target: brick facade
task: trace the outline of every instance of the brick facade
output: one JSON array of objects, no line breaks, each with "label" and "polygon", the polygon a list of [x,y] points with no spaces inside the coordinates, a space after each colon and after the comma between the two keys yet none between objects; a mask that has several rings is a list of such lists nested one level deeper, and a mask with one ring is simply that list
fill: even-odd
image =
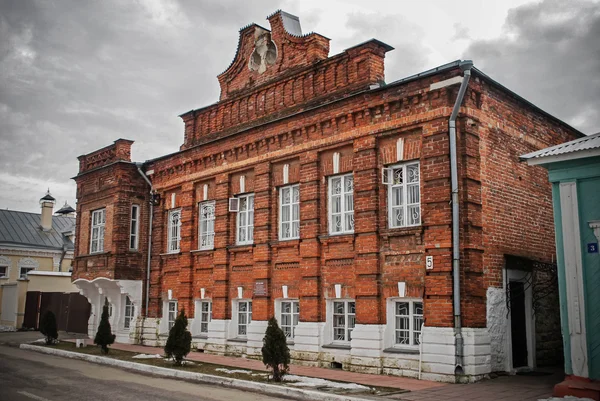
[{"label": "brick facade", "polygon": [[[423,300],[426,327],[453,328],[452,253],[448,121],[461,81],[451,79],[462,75],[457,63],[387,85],[383,84],[384,55],[392,48],[373,39],[327,59],[329,40],[316,33],[298,37],[285,31],[283,12],[270,15],[271,32],[253,24],[241,30],[238,51],[230,67],[219,76],[221,94],[219,103],[183,114],[184,140],[180,152],[147,162],[143,167],[161,201],[153,212],[149,317],[161,318],[169,291],[190,316],[199,316],[194,304],[202,294],[212,301],[212,320],[231,321],[233,303],[241,286],[244,299],[253,299],[253,321],[265,321],[275,313],[275,300],[283,298],[283,286],[287,286],[287,298],[299,300],[299,322],[327,323],[327,302],[336,297],[336,285],[341,285],[341,298],[356,301],[356,325],[388,325],[388,299],[398,297],[398,282],[405,283],[405,297]],[[576,138],[582,134],[536,108],[475,69],[457,120],[459,167],[460,233],[463,327],[486,328],[486,289],[503,287],[504,254],[516,255],[546,262],[553,260],[554,250],[551,194],[545,169],[519,164],[518,155]],[[77,185],[77,240],[74,278],[106,277],[145,280],[149,188],[129,159],[130,141],[118,140],[115,145],[81,157]],[[390,229],[388,221],[388,186],[382,183],[382,168],[408,161],[419,161],[421,225]],[[354,232],[349,234],[330,235],[329,177],[345,174],[353,176]],[[300,238],[284,241],[279,239],[279,188],[299,184]],[[251,245],[236,245],[236,212],[229,212],[229,199],[242,193],[254,193],[254,239]],[[215,200],[214,250],[199,250],[199,202]],[[106,207],[105,253],[89,255],[90,212]],[[277,52],[263,73],[250,65],[257,37],[274,43]],[[181,209],[180,251],[168,253],[168,215],[172,209]],[[128,250],[130,204],[141,204],[139,251]],[[433,256],[433,269],[425,270],[425,257]]]}]

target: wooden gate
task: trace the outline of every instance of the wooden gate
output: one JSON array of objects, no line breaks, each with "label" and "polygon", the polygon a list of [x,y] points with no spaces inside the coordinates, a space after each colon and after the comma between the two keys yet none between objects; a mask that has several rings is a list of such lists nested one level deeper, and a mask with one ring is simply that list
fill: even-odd
[{"label": "wooden gate", "polygon": [[51,311],[56,315],[58,331],[88,334],[88,321],[91,310],[91,306],[85,297],[77,293],[39,292],[32,291],[27,293],[25,312],[23,327],[38,330],[40,319],[47,310]]}]

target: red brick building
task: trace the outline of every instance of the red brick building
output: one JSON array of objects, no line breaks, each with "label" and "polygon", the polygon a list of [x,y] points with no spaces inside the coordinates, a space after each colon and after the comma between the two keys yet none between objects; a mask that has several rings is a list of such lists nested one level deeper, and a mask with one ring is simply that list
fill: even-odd
[{"label": "red brick building", "polygon": [[[416,376],[421,368],[424,378],[449,381],[477,379],[489,373],[550,362],[561,353],[560,325],[548,327],[534,314],[535,284],[553,271],[535,269],[555,261],[551,193],[546,170],[519,164],[519,155],[581,137],[580,133],[502,86],[465,61],[457,61],[387,84],[384,80],[384,55],[393,48],[373,38],[329,58],[329,39],[315,33],[302,35],[298,18],[280,11],[268,17],[271,30],[253,24],[241,29],[237,53],[231,65],[218,77],[222,92],[217,104],[183,113],[184,139],[179,152],[138,164],[129,160],[131,141],[119,139],[112,145],[81,157],[77,178],[78,216],[74,280],[93,305],[89,332],[94,332],[100,306],[107,297],[112,306],[112,320],[122,341],[163,343],[176,311],[184,308],[189,317],[195,347],[211,352],[259,357],[267,319],[274,314],[289,338],[293,359],[302,363],[380,373]],[[547,321],[558,321],[558,304],[551,300],[545,303]]]}]

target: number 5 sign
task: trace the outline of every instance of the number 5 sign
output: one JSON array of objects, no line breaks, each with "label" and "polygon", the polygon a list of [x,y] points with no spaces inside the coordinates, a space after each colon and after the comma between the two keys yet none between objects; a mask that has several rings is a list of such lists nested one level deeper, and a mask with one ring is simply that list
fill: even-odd
[{"label": "number 5 sign", "polygon": [[426,269],[429,270],[433,269],[434,262],[433,261],[433,256],[426,256]]}]

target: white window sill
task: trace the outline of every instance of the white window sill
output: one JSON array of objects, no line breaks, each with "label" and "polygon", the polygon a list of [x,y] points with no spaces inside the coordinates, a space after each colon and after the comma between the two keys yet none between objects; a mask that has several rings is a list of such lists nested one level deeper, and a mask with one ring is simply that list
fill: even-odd
[{"label": "white window sill", "polygon": [[172,251],[160,254],[160,256],[164,256],[175,255],[179,254],[182,252],[179,250],[175,251]]},{"label": "white window sill", "polygon": [[277,240],[281,242],[285,241],[289,241],[298,240],[301,238],[299,237],[291,237],[289,238],[280,238]]},{"label": "white window sill", "polygon": [[197,253],[210,251],[214,251],[216,249],[213,247],[211,248],[202,248],[194,250],[191,250],[190,253]]},{"label": "white window sill", "polygon": [[383,350],[384,353],[405,354],[417,354],[417,356],[420,352],[419,348],[394,346],[390,347]]},{"label": "white window sill", "polygon": [[351,346],[349,342],[347,343],[334,343],[326,344],[322,345],[322,348],[331,349],[335,349],[350,350],[351,348]]},{"label": "white window sill", "polygon": [[231,338],[226,341],[232,342],[245,343],[247,342],[247,338],[237,337],[233,338]]}]

